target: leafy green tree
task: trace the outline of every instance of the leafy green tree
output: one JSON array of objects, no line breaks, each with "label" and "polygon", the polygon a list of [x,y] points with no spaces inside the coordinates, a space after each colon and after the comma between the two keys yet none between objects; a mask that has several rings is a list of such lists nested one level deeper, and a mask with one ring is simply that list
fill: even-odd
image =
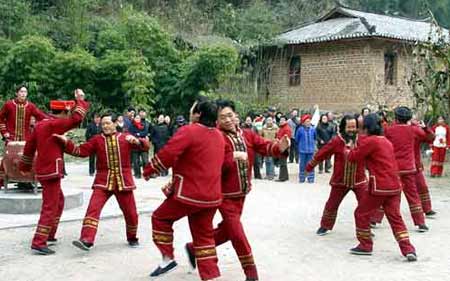
[{"label": "leafy green tree", "polygon": [[28,1],[24,0],[15,0],[13,1],[0,1],[0,36],[2,35],[7,38],[12,39],[18,39],[23,33],[23,28],[26,26],[28,17],[30,16],[30,7]]},{"label": "leafy green tree", "polygon": [[47,82],[42,76],[56,55],[56,51],[49,39],[43,37],[33,36],[27,36],[13,45],[9,50],[1,66],[0,73],[1,80],[0,81],[0,91],[3,93],[14,93],[15,86],[25,83],[28,85],[31,95],[31,99],[40,104],[46,100],[46,93],[40,91],[39,87]]},{"label": "leafy green tree", "polygon": [[126,38],[126,36],[122,29],[120,25],[114,25],[99,31],[95,46],[95,50],[94,51],[97,56],[101,56],[109,50],[125,50],[128,44]]},{"label": "leafy green tree", "polygon": [[143,107],[149,108],[153,100],[152,95],[154,88],[153,78],[154,74],[147,63],[146,58],[135,51],[126,50],[124,51],[109,51],[100,59],[97,74],[96,89],[97,96],[99,100],[105,107],[113,109],[119,112],[123,110],[128,105],[134,103]]},{"label": "leafy green tree", "polygon": [[237,65],[238,57],[237,51],[234,47],[225,45],[216,45],[203,48],[199,50],[184,62],[182,68],[182,77],[177,86],[176,91],[171,92],[169,96],[164,97],[162,104],[167,108],[170,113],[185,113],[196,98],[201,92],[211,92],[217,89],[222,81],[235,71]]},{"label": "leafy green tree", "polygon": [[89,100],[93,99],[93,95],[95,91],[95,85],[97,64],[97,60],[91,54],[84,50],[80,49],[76,49],[69,52],[58,52],[45,71],[41,81],[48,81],[44,85],[51,98],[72,99],[73,97],[73,90],[77,88],[82,88],[86,93]]},{"label": "leafy green tree", "polygon": [[13,42],[7,39],[0,37],[0,66],[2,65],[3,61],[5,58],[9,50],[13,45]]}]

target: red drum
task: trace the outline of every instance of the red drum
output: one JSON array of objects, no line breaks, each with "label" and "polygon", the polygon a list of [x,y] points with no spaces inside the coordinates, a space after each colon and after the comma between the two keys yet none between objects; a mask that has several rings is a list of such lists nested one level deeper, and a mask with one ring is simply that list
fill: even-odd
[{"label": "red drum", "polygon": [[25,174],[27,175],[22,175],[19,170],[19,165],[25,144],[25,141],[10,141],[5,148],[5,153],[3,159],[3,164],[5,172],[4,178],[5,186],[7,189],[7,184],[12,182],[25,183],[36,183],[37,181],[35,177],[34,168],[32,168],[31,173]]}]

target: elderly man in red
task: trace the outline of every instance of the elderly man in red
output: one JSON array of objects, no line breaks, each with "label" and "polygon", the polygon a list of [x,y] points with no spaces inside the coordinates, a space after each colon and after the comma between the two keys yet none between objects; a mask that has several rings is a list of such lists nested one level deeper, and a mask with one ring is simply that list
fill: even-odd
[{"label": "elderly man in red", "polygon": [[320,227],[316,233],[321,236],[325,235],[332,230],[336,220],[339,205],[350,190],[354,192],[358,202],[360,201],[366,191],[368,182],[365,173],[365,167],[362,161],[354,162],[356,163],[349,162],[344,152],[347,143],[351,141],[356,142],[358,129],[357,125],[358,123],[354,116],[346,115],[341,121],[339,129],[340,133],[318,151],[316,153],[313,158],[306,166],[306,172],[311,172],[316,165],[334,155],[334,163],[333,173],[330,182],[331,187],[330,194],[325,206],[322,217]]},{"label": "elderly man in red", "polygon": [[[32,103],[27,100],[28,92],[26,86],[20,85],[16,90],[16,98],[12,100],[7,101],[0,110],[0,134],[7,144],[8,141],[25,141],[31,133],[31,128],[30,123],[31,117],[34,117],[36,121],[41,121],[47,116]],[[3,185],[3,177],[4,169],[2,164],[0,161],[0,189]]]},{"label": "elderly man in red", "polygon": [[393,145],[383,135],[382,125],[377,114],[370,114],[364,118],[364,129],[367,134],[367,136],[358,141],[357,147],[351,140],[348,144],[351,149],[346,148],[345,152],[350,162],[356,163],[362,161],[365,163],[369,172],[369,188],[358,203],[358,207],[355,211],[356,235],[359,242],[358,246],[351,249],[351,253],[357,255],[371,255],[373,246],[370,228],[370,219],[374,211],[382,206],[384,209],[394,235],[398,243],[402,253],[409,261],[417,261],[415,247],[410,243],[408,231],[400,213],[400,200],[402,187],[399,178],[397,165],[395,158]]},{"label": "elderly man in red", "polygon": [[[288,148],[290,147],[290,137],[286,136],[282,137],[281,141],[272,142],[264,139],[254,132],[249,130],[240,130],[235,124],[235,107],[233,102],[229,101],[218,101],[219,110],[218,121],[218,125],[223,134],[223,138],[225,141],[225,162],[222,171],[222,192],[225,198],[219,208],[223,220],[214,231],[214,239],[217,246],[225,243],[231,241],[240,261],[242,267],[246,276],[246,281],[254,281],[258,280],[258,275],[251,248],[245,233],[240,219],[242,214],[246,195],[250,192],[251,188],[252,168],[256,152],[263,156],[281,157],[282,156],[287,157]],[[195,242],[186,244],[186,249],[190,259],[191,266],[195,268],[196,260],[199,265],[200,261],[194,253],[195,247]]]},{"label": "elderly man in red", "polygon": [[64,160],[63,159],[64,147],[59,140],[54,134],[62,134],[76,127],[81,123],[87,112],[89,105],[84,99],[84,92],[79,89],[75,90],[76,105],[70,116],[69,107],[64,101],[52,101],[50,107],[55,118],[53,119],[46,119],[38,123],[26,142],[19,169],[23,172],[30,172],[34,156],[37,154],[35,169],[36,176],[43,188],[42,193],[43,198],[40,216],[35,235],[32,242],[31,248],[34,253],[45,255],[54,254],[55,252],[47,247],[47,242],[56,242],[55,235],[64,204],[64,196],[61,189],[61,179],[63,175]]},{"label": "elderly man in red", "polygon": [[395,123],[385,129],[385,136],[393,145],[396,159],[399,170],[399,174],[403,187],[403,191],[407,199],[409,206],[411,215],[415,224],[418,228],[419,233],[428,231],[428,228],[425,223],[425,219],[418,191],[416,185],[416,179],[417,169],[415,159],[414,147],[416,142],[427,137],[424,124],[421,128],[417,126],[412,126],[408,123],[412,118],[412,113],[409,108],[401,106],[395,109]]},{"label": "elderly man in red", "polygon": [[107,113],[102,115],[101,120],[102,134],[96,135],[84,144],[77,146],[65,137],[60,135],[57,136],[65,143],[65,152],[78,157],[87,157],[94,155],[97,157],[96,174],[92,188],[94,188],[83,223],[80,239],[72,242],[74,246],[87,251],[93,246],[99,222],[99,217],[104,206],[110,197],[114,195],[116,198],[125,218],[127,240],[130,246],[134,247],[138,245],[137,231],[138,225],[138,217],[133,190],[136,188],[132,175],[130,160],[132,149],[139,149],[145,151],[149,150],[149,141],[144,138],[138,139],[127,133],[118,133],[116,129],[117,123],[117,116],[112,113]]},{"label": "elderly man in red", "polygon": [[[173,223],[187,215],[193,240],[193,246],[194,254],[198,262],[198,271],[202,280],[214,280],[221,275],[217,264],[217,258],[213,228],[213,218],[218,206],[222,203],[221,182],[222,166],[224,161],[225,145],[222,134],[216,127],[217,113],[217,106],[212,102],[203,100],[195,103],[191,110],[191,119],[196,123],[181,127],[169,141],[144,168],[144,177],[147,181],[153,175],[158,175],[172,167],[173,174],[172,180],[163,190],[167,198],[152,214],[153,241],[161,253],[163,258],[162,262],[149,276],[154,277],[160,276],[172,270],[178,265],[174,259],[173,236]],[[198,116],[198,122],[194,121]]]}]

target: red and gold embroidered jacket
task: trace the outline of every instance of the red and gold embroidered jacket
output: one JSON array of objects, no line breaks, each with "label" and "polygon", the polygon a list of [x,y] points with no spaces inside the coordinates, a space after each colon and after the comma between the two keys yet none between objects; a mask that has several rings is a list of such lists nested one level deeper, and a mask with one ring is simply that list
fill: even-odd
[{"label": "red and gold embroidered jacket", "polygon": [[86,101],[78,101],[76,106],[69,118],[45,119],[38,123],[29,138],[27,139],[19,168],[22,171],[30,171],[33,159],[36,152],[37,154],[35,165],[35,170],[36,176],[39,180],[43,180],[63,177],[63,159],[64,145],[60,143],[59,139],[53,136],[53,134],[59,134],[61,135],[76,127],[81,123],[87,112],[89,105]]},{"label": "red and gold embroidered jacket", "polygon": [[[223,132],[223,136],[225,139],[225,161],[222,173],[222,191],[225,198],[244,197],[251,191],[251,181],[255,154],[257,153],[263,156],[269,156],[278,158],[287,156],[281,153],[278,143],[267,140],[252,131],[247,129],[243,130],[238,129],[235,135],[229,133]],[[247,152],[248,157],[247,161],[236,161],[233,156],[234,151],[243,151]]]},{"label": "red and gold embroidered jacket", "polygon": [[426,137],[425,131],[421,128],[417,126],[413,126],[406,124],[393,124],[385,129],[385,137],[393,144],[395,156],[399,170],[399,174],[402,175],[413,174],[417,172],[415,161],[414,146],[415,142]]},{"label": "red and gold embroidered jacket", "polygon": [[330,180],[330,184],[332,187],[351,188],[366,188],[368,181],[365,172],[365,167],[363,161],[352,162],[348,161],[345,151],[346,144],[345,141],[341,135],[337,135],[324,146],[316,152],[312,160],[307,164],[306,169],[307,172],[311,172],[316,165],[334,155],[334,163],[332,176]]},{"label": "red and gold embroidered jacket", "polygon": [[117,188],[120,191],[132,190],[136,188],[133,177],[130,159],[132,150],[137,150],[148,151],[150,146],[149,141],[143,138],[139,138],[140,145],[131,144],[126,139],[127,135],[131,135],[127,133],[116,133],[111,135],[97,134],[88,141],[83,144],[76,146],[72,141],[68,140],[66,144],[65,152],[78,157],[87,157],[91,155],[96,155],[96,174],[92,188],[95,188],[112,191]]},{"label": "red and gold embroidered jacket", "polygon": [[358,141],[358,146],[350,150],[346,147],[345,152],[349,161],[354,162],[364,161],[369,172],[369,189],[372,194],[377,195],[398,195],[401,191],[401,185],[398,173],[398,167],[395,158],[394,149],[392,144],[385,136],[366,136]]},{"label": "red and gold embroidered jacket", "polygon": [[185,204],[201,207],[215,207],[220,205],[222,201],[221,184],[221,171],[224,160],[225,146],[224,140],[220,131],[216,128],[207,127],[198,123],[180,127],[176,133],[165,145],[151,160],[144,169],[144,176],[147,180],[152,174],[158,174],[172,167],[173,172],[172,181],[167,188],[173,191],[167,196],[174,196],[174,199]]},{"label": "red and gold embroidered jacket", "polygon": [[31,133],[30,122],[31,117],[34,116],[37,122],[47,118],[46,114],[41,111],[32,103],[28,101],[21,103],[14,99],[6,102],[3,106],[0,111],[0,134],[4,137],[6,133],[10,133],[9,134],[8,140],[15,141],[25,141]]}]

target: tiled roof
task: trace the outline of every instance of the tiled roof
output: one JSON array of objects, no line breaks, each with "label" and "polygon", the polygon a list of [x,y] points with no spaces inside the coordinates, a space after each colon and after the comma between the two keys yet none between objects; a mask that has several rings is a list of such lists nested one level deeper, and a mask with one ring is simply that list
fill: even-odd
[{"label": "tiled roof", "polygon": [[[414,42],[436,41],[438,37],[436,34],[437,27],[433,26],[429,21],[421,20],[416,20],[398,17],[389,16],[363,12],[341,7],[337,7],[315,22],[284,33],[278,36],[275,41],[287,44],[299,44],[312,43],[354,38],[379,37]],[[448,30],[442,29],[447,41],[450,41]]]}]

